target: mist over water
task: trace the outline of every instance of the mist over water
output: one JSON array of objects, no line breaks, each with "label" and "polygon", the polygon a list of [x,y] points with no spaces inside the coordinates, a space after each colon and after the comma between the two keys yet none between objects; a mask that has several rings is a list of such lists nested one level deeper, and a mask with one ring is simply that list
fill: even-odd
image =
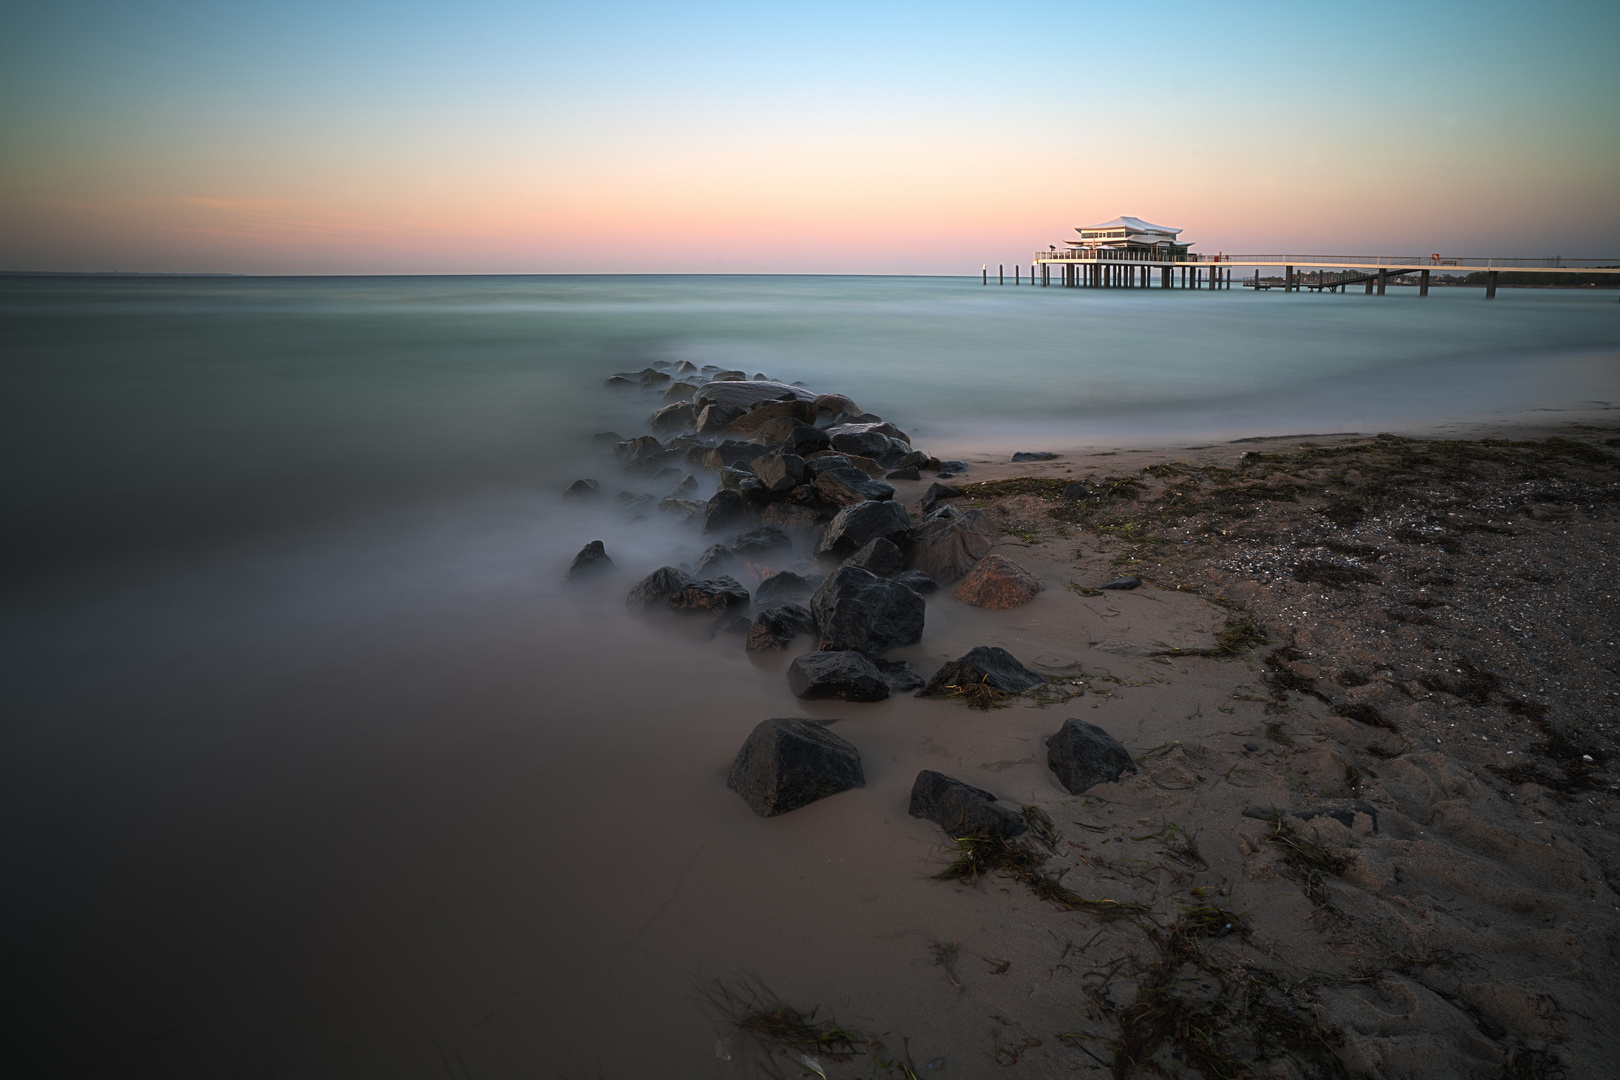
[{"label": "mist over water", "polygon": [[[622,592],[656,565],[692,559],[710,541],[660,515],[634,523],[614,510],[613,491],[663,491],[622,479],[591,433],[640,434],[657,397],[602,388],[605,376],[667,360],[719,365],[848,394],[938,456],[1086,445],[1188,444],[1263,434],[1453,428],[1524,416],[1581,418],[1620,401],[1620,308],[1612,293],[1448,290],[1377,297],[985,288],[966,278],[0,279],[0,465],[5,475],[4,745],[0,749],[6,966],[13,1018],[38,1075],[79,1074],[89,1065],[174,1075],[505,1075],[519,1069],[568,1075],[721,1075],[694,988],[703,976],[757,972],[786,992],[906,1010],[909,933],[946,917],[949,897],[909,872],[927,853],[891,837],[852,850],[839,838],[904,810],[880,801],[892,780],[886,719],[911,703],[807,710],[787,694],[781,660],[750,661],[739,643],[627,618]],[[869,787],[763,823],[723,786],[731,755],[758,719],[808,712],[858,723]],[[574,551],[603,538],[621,573],[598,588],[565,594],[557,580]],[[610,496],[594,507],[563,502],[561,488],[588,475]],[[931,603],[929,636],[950,617]]]}]

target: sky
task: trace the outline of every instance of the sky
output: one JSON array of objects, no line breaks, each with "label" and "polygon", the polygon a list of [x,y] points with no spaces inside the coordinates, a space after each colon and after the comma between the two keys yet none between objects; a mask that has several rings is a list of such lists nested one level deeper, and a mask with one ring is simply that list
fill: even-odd
[{"label": "sky", "polygon": [[1195,251],[1620,256],[1620,3],[1368,2],[1349,5],[994,3],[558,3],[173,0],[0,0],[0,269],[277,273],[976,273],[982,263],[1015,265],[1085,225],[1127,214],[1184,229]]}]

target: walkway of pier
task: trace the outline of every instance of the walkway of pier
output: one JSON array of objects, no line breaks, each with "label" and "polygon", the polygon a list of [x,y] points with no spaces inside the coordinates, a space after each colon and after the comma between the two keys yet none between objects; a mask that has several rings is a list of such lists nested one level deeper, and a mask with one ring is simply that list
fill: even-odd
[{"label": "walkway of pier", "polygon": [[[1431,272],[1451,275],[1483,273],[1486,299],[1495,298],[1500,273],[1606,275],[1620,288],[1620,259],[1576,259],[1557,257],[1477,257],[1317,255],[1203,255],[1190,253],[1169,259],[1149,251],[1079,249],[1033,253],[1028,284],[1052,285],[1055,267],[1059,284],[1066,287],[1131,288],[1230,289],[1234,283],[1261,290],[1280,288],[1284,291],[1344,291],[1349,285],[1362,284],[1368,294],[1384,295],[1390,279],[1418,273],[1420,296],[1428,296]],[[1266,280],[1260,275],[1263,268],[1281,269],[1280,279]],[[1240,267],[1254,270],[1250,279],[1233,273]],[[1015,266],[1015,284],[1023,284],[1022,267]],[[1002,266],[997,281],[1006,284]],[[986,266],[982,281],[989,283]]]}]

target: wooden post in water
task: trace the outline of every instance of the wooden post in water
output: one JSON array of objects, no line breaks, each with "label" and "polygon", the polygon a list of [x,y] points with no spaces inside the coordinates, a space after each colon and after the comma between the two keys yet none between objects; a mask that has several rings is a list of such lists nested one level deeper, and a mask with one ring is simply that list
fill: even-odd
[{"label": "wooden post in water", "polygon": [[1486,299],[1494,299],[1496,294],[1498,275],[1498,271],[1492,270],[1488,272],[1488,278],[1486,292]]},{"label": "wooden post in water", "polygon": [[1284,281],[1285,293],[1294,291],[1294,280],[1293,267],[1290,265],[1285,265]]},{"label": "wooden post in water", "polygon": [[1420,272],[1420,297],[1425,297],[1428,295],[1430,282],[1430,272],[1427,268]]},{"label": "wooden post in water", "polygon": [[998,285],[1004,286],[1004,264],[998,264]]},{"label": "wooden post in water", "polygon": [[982,284],[987,285],[987,263],[981,266],[982,280]]},{"label": "wooden post in water", "polygon": [[1377,295],[1382,296],[1386,295],[1386,288],[1388,277],[1388,270],[1380,268],[1378,272],[1377,279]]}]

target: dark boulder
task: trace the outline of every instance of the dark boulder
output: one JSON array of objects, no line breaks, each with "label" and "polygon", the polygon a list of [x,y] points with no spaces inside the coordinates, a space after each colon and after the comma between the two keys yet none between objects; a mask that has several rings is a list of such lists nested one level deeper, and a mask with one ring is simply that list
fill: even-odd
[{"label": "dark boulder", "polygon": [[750,600],[748,592],[739,582],[728,576],[719,576],[693,581],[677,591],[670,597],[669,604],[671,610],[717,614],[748,607]]},{"label": "dark boulder", "polygon": [[590,479],[581,479],[572,483],[563,493],[565,498],[575,499],[600,497],[600,486],[597,481]]},{"label": "dark boulder", "polygon": [[691,473],[684,473],[676,482],[670,490],[669,494],[673,497],[686,496],[696,492],[700,485]]},{"label": "dark boulder", "polygon": [[749,627],[746,648],[748,652],[765,652],[785,650],[796,635],[814,633],[814,621],[808,609],[794,604],[783,604],[765,609],[757,614]]},{"label": "dark boulder", "polygon": [[938,584],[933,578],[926,574],[915,570],[907,570],[895,575],[892,580],[909,588],[921,595],[928,595],[938,590]]},{"label": "dark boulder", "polygon": [[838,468],[855,468],[849,457],[829,451],[820,451],[803,456],[806,463],[807,476],[813,479],[818,473]]},{"label": "dark boulder", "polygon": [[892,499],[895,490],[891,485],[874,479],[864,471],[853,468],[836,468],[817,472],[813,484],[816,494],[827,503],[839,506],[846,506],[865,501],[879,501]]},{"label": "dark boulder", "polygon": [[670,382],[671,376],[665,372],[648,369],[642,373],[639,382],[642,387],[647,388],[658,386]]},{"label": "dark boulder", "polygon": [[812,721],[798,717],[766,719],[754,728],[735,759],[726,782],[760,817],[770,817],[797,809],[828,796],[865,784],[858,751],[852,744]]},{"label": "dark boulder", "polygon": [[748,465],[754,458],[765,454],[765,448],[758,443],[730,440],[726,440],[706,452],[701,459],[702,466],[716,473],[727,467],[750,471]]},{"label": "dark boulder", "polygon": [[1072,481],[1066,485],[1061,494],[1063,498],[1074,500],[1088,499],[1097,497],[1100,493],[1097,489],[1091,487],[1082,481]]},{"label": "dark boulder", "polygon": [[1015,452],[1010,460],[1015,463],[1052,460],[1060,456],[1050,452]]},{"label": "dark boulder", "polygon": [[603,542],[598,539],[587,544],[576,554],[564,576],[564,581],[571,583],[579,582],[612,570],[614,566],[612,559],[607,555]]},{"label": "dark boulder", "polygon": [[921,501],[921,507],[925,513],[932,511],[938,503],[946,500],[960,497],[963,493],[960,489],[947,485],[935,482],[927,490],[924,494]]},{"label": "dark boulder", "polygon": [[624,463],[629,463],[648,455],[661,452],[664,448],[663,444],[654,436],[643,436],[614,444],[613,452],[616,459]]},{"label": "dark boulder", "polygon": [[721,487],[730,490],[740,490],[744,482],[757,479],[751,471],[739,468],[725,467],[718,471],[719,482]]},{"label": "dark boulder", "polygon": [[871,660],[859,652],[844,650],[811,652],[797,657],[790,664],[787,674],[790,689],[795,696],[804,700],[839,699],[856,702],[871,702],[886,699],[890,694],[890,687]]},{"label": "dark boulder", "polygon": [[1128,752],[1119,741],[1100,727],[1078,719],[1065,720],[1061,729],[1047,740],[1049,765],[1064,788],[1071,794],[1078,795],[1097,784],[1114,782],[1126,771],[1136,772],[1136,768]]},{"label": "dark boulder", "polygon": [[813,595],[810,607],[816,623],[820,649],[857,650],[875,657],[892,648],[915,643],[921,639],[926,604],[920,595],[904,586],[885,580],[857,567],[843,566],[825,580]]},{"label": "dark boulder", "polygon": [[829,429],[832,449],[841,453],[858,455],[875,459],[889,452],[892,442],[887,436],[868,430],[832,434],[833,429]]},{"label": "dark boulder", "polygon": [[706,513],[707,507],[705,503],[693,500],[689,500],[672,497],[667,497],[657,502],[657,507],[660,512],[676,515],[683,521],[700,518]]},{"label": "dark boulder", "polygon": [[761,522],[789,533],[803,533],[820,532],[829,516],[812,506],[774,503],[762,511]]},{"label": "dark boulder", "polygon": [[668,608],[672,596],[693,583],[691,576],[674,567],[665,566],[651,573],[632,589],[627,598],[627,606],[640,609],[653,609]]},{"label": "dark boulder", "polygon": [[807,425],[814,424],[816,413],[813,403],[802,400],[770,400],[749,407],[744,415],[732,421],[728,428],[733,432],[752,435],[762,441],[766,441],[760,433],[769,424],[785,421]]},{"label": "dark boulder", "polygon": [[748,506],[742,495],[736,491],[722,489],[708,500],[702,532],[709,533],[728,530],[744,522],[748,513]]},{"label": "dark boulder", "polygon": [[752,459],[749,466],[754,475],[773,493],[786,492],[799,485],[805,476],[805,463],[802,457],[791,453],[776,453]]},{"label": "dark boulder", "polygon": [[770,526],[760,525],[737,536],[730,541],[732,551],[744,558],[753,555],[760,555],[773,550],[791,550],[793,543],[790,537],[780,529]]},{"label": "dark boulder", "polygon": [[946,460],[940,462],[936,474],[941,480],[967,473],[969,469],[968,463],[958,460]]},{"label": "dark boulder", "polygon": [[623,441],[622,437],[616,432],[609,431],[595,433],[591,438],[592,445],[612,445]]},{"label": "dark boulder", "polygon": [[619,375],[614,375],[605,380],[605,386],[612,388],[632,388],[636,386],[636,382]]},{"label": "dark boulder", "polygon": [[730,406],[744,412],[754,406],[765,402],[790,399],[813,401],[815,396],[801,388],[773,381],[742,381],[724,378],[727,374],[745,377],[742,372],[722,372],[713,376],[714,380],[700,387],[695,399],[700,404],[714,403]]},{"label": "dark boulder", "polygon": [[768,420],[757,429],[756,436],[763,443],[797,455],[801,455],[827,449],[831,443],[825,432],[792,416],[780,416]]},{"label": "dark boulder", "polygon": [[832,425],[826,429],[828,435],[835,439],[841,435],[855,435],[874,434],[898,441],[909,447],[910,439],[908,435],[894,425],[872,416],[869,420],[844,422]]},{"label": "dark boulder", "polygon": [[921,478],[918,468],[914,465],[895,469],[895,470],[884,475],[886,480],[904,480],[915,481]]},{"label": "dark boulder", "polygon": [[698,558],[695,569],[699,577],[707,577],[733,568],[737,561],[731,550],[724,544],[714,544],[705,550]]},{"label": "dark boulder", "polygon": [[745,372],[740,370],[723,370],[713,374],[711,378],[715,381],[745,381],[747,377]]},{"label": "dark boulder", "polygon": [[909,815],[938,823],[951,837],[988,836],[1010,839],[1026,832],[1029,827],[1021,815],[1000,803],[993,794],[932,770],[922,770],[916,777],[911,793]]},{"label": "dark boulder", "polygon": [[1103,583],[1097,587],[1103,590],[1130,590],[1141,586],[1141,580],[1134,576],[1126,576]]},{"label": "dark boulder", "polygon": [[971,606],[992,610],[1004,610],[1030,603],[1044,587],[1040,579],[1008,557],[990,553],[977,563],[952,594],[958,600]]},{"label": "dark boulder", "polygon": [[695,407],[687,402],[677,402],[661,408],[650,417],[649,425],[654,432],[679,432],[687,430],[692,426],[696,413]]},{"label": "dark boulder", "polygon": [[658,499],[650,494],[642,494],[638,495],[621,491],[616,499],[621,513],[632,521],[644,518],[645,514],[656,506]]},{"label": "dark boulder", "polygon": [[897,468],[915,467],[920,468],[927,466],[931,459],[925,452],[913,450],[901,456],[892,467]]},{"label": "dark boulder", "polygon": [[845,565],[859,567],[881,577],[889,577],[907,568],[905,558],[899,547],[885,537],[879,536],[866,544],[849,556],[845,561]]},{"label": "dark boulder", "polygon": [[917,529],[910,553],[913,568],[944,582],[963,576],[985,555],[999,538],[999,531],[984,514],[977,510],[963,511],[948,504],[931,511]]},{"label": "dark boulder", "polygon": [[891,501],[863,501],[844,508],[827,524],[815,549],[817,555],[840,558],[855,552],[875,539],[882,538],[897,544],[908,538],[912,520],[901,504]]},{"label": "dark boulder", "polygon": [[742,409],[720,404],[700,404],[693,425],[693,431],[699,435],[711,435],[724,431],[729,424],[743,415]]},{"label": "dark boulder", "polygon": [[762,606],[809,598],[815,586],[804,577],[791,571],[782,571],[765,578],[755,590],[755,603]]},{"label": "dark boulder", "polygon": [[959,659],[945,663],[928,683],[923,692],[929,695],[947,693],[954,689],[971,685],[988,685],[994,689],[1009,693],[1022,693],[1046,682],[1044,678],[1026,668],[1005,649],[993,646],[979,646],[971,650]]}]

